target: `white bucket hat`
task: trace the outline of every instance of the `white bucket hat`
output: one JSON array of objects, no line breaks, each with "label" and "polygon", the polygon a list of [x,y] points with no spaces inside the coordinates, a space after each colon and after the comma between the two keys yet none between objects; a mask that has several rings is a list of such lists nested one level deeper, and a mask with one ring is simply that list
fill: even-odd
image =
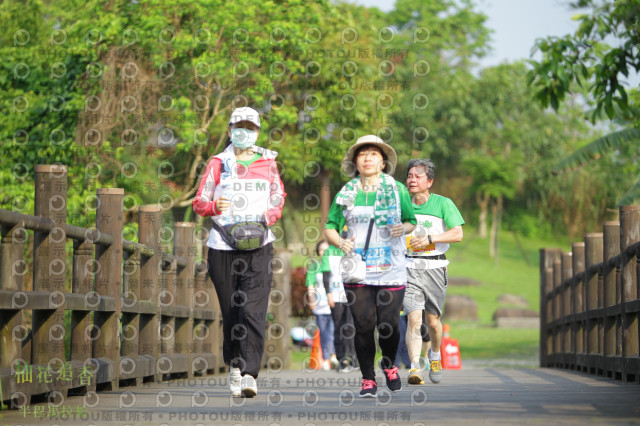
[{"label": "white bucket hat", "polygon": [[397,155],[394,149],[389,144],[385,143],[382,139],[375,135],[368,135],[358,138],[356,141],[347,151],[344,156],[342,162],[342,168],[345,173],[350,176],[355,176],[356,171],[354,157],[356,151],[363,146],[369,145],[377,147],[383,152],[386,157],[385,163],[389,168],[384,172],[392,176],[397,164]]}]

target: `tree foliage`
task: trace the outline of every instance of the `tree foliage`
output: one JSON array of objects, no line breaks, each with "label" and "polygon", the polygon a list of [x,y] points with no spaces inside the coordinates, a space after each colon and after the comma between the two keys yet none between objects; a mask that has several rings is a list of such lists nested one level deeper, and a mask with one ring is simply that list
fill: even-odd
[{"label": "tree foliage", "polygon": [[[560,182],[550,174],[553,162],[595,135],[579,118],[581,112],[576,106],[558,107],[558,115],[530,102],[536,93],[527,87],[522,63],[489,69],[476,76],[470,71],[474,60],[488,52],[490,32],[471,0],[398,0],[391,13],[341,2],[286,0],[224,2],[220,0],[88,0],[33,1],[0,3],[0,52],[3,56],[0,75],[0,154],[2,158],[0,207],[31,213],[33,195],[33,171],[36,164],[57,162],[69,165],[69,208],[72,224],[91,225],[96,187],[124,187],[126,209],[134,213],[138,205],[158,202],[172,208],[178,221],[187,212],[207,161],[224,148],[229,113],[236,107],[248,105],[262,112],[262,126],[259,144],[278,151],[283,179],[291,202],[321,191],[309,182],[333,183],[333,191],[346,180],[339,166],[345,150],[361,135],[375,133],[395,147],[399,160],[396,177],[402,179],[409,158],[431,157],[437,164],[437,189],[461,205],[465,214],[476,213],[476,194],[503,201],[506,221],[539,224],[560,215],[562,224],[580,222],[558,206],[571,210],[588,203],[599,206],[582,223],[601,214],[608,205],[608,198],[578,197],[580,185],[599,185],[591,175],[577,170]],[[617,168],[627,173],[634,166],[606,156],[604,171]],[[545,76],[534,81],[538,93],[559,66],[548,63]],[[599,70],[588,64],[591,52],[583,54],[583,63],[594,78]],[[620,89],[612,95],[615,111],[622,110]],[[556,55],[560,51],[549,45],[544,48]],[[635,93],[629,92],[629,115]],[[628,152],[628,145],[619,144],[616,149]]]},{"label": "tree foliage", "polygon": [[[544,107],[551,105],[556,111],[567,94],[576,92],[576,86],[585,86],[588,101],[595,105],[589,117],[594,122],[604,116],[625,128],[596,139],[556,164],[554,170],[558,172],[586,164],[593,159],[606,157],[611,153],[620,157],[622,148],[638,143],[640,122],[639,93],[637,88],[627,89],[625,80],[634,72],[637,79],[640,68],[640,52],[638,48],[640,41],[640,0],[615,1],[579,0],[571,4],[574,9],[590,8],[590,13],[579,13],[575,18],[581,21],[577,33],[560,38],[552,37],[537,41],[535,48],[542,52],[543,58],[538,62],[532,62],[533,67],[528,76],[530,83],[538,89],[536,97]],[[640,198],[640,179],[619,200],[619,204],[629,204]],[[632,153],[636,180],[639,176],[637,172],[640,161],[637,151]]]}]

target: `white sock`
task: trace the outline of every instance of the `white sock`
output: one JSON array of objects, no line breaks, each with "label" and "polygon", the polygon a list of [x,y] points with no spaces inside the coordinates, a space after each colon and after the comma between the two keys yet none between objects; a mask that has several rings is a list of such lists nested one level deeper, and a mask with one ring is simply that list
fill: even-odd
[{"label": "white sock", "polygon": [[232,376],[237,377],[241,377],[241,370],[238,368],[232,368],[231,371]]},{"label": "white sock", "polygon": [[412,362],[411,365],[411,369],[420,369],[421,367],[419,362]]},{"label": "white sock", "polygon": [[441,353],[439,352],[436,353],[429,349],[429,359],[432,361],[437,360],[441,360]]}]

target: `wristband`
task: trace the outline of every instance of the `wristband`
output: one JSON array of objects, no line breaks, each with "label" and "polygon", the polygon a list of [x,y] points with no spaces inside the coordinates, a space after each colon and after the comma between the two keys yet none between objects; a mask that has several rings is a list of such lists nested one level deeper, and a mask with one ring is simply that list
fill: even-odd
[{"label": "wristband", "polygon": [[428,238],[429,244],[433,244],[431,235],[429,234],[428,233]]}]

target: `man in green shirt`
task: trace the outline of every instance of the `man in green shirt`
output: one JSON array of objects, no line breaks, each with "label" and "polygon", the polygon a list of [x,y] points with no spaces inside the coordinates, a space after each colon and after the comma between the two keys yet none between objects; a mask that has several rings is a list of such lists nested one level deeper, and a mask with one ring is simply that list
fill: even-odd
[{"label": "man in green shirt", "polygon": [[440,348],[442,339],[442,325],[440,319],[443,310],[447,286],[447,269],[448,261],[445,255],[450,243],[462,241],[463,237],[462,225],[464,221],[458,209],[450,199],[430,192],[434,179],[434,163],[429,159],[409,160],[407,178],[407,187],[412,197],[413,210],[418,223],[415,229],[407,238],[407,284],[404,302],[404,308],[408,315],[406,342],[411,364],[408,380],[410,384],[424,384],[421,374],[420,362],[422,311],[426,312],[426,320],[432,344],[428,354],[429,362],[429,379],[436,384],[441,381],[442,373]]}]

